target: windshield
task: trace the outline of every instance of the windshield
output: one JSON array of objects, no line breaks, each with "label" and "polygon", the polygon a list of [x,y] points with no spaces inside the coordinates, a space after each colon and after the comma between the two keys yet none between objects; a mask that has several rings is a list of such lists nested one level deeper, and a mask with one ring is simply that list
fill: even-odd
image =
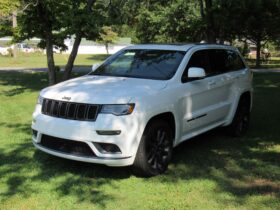
[{"label": "windshield", "polygon": [[98,75],[111,76],[128,77],[139,78],[161,80],[167,80],[173,77],[185,54],[186,53],[181,51],[159,50],[155,50],[140,49],[136,50],[125,50],[118,54],[110,58],[93,72],[89,75]]}]

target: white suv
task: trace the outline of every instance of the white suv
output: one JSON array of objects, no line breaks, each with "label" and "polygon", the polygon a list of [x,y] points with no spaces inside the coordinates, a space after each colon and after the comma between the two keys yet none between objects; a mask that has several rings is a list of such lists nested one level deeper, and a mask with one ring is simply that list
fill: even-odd
[{"label": "white suv", "polygon": [[206,44],[189,44],[187,45],[137,45],[128,47],[109,57],[104,63],[88,74],[47,88],[41,91],[33,116],[32,128],[33,132],[33,143],[39,149],[52,155],[79,161],[103,164],[111,166],[123,166],[132,165],[136,173],[145,176],[152,176],[162,173],[166,170],[171,158],[173,148],[182,142],[216,127],[223,126],[234,136],[239,136],[245,133],[248,128],[252,101],[252,73],[246,65],[237,49],[229,46]]}]

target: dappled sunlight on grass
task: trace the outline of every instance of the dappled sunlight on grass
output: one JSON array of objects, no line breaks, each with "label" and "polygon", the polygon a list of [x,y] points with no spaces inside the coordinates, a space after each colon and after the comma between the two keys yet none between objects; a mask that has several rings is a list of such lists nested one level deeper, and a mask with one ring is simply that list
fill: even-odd
[{"label": "dappled sunlight on grass", "polygon": [[30,128],[32,112],[34,108],[39,90],[47,85],[46,74],[42,73],[31,74],[15,73],[0,73],[0,209],[94,209],[200,209],[278,209],[280,205],[279,199],[280,195],[280,131],[279,127],[280,115],[280,74],[257,74],[254,79],[255,89],[251,126],[248,134],[242,138],[232,138],[225,135],[222,128],[214,130],[183,143],[175,149],[172,161],[168,171],[163,175],[147,179],[134,177],[129,167],[117,168],[78,162],[57,158],[36,150],[32,145]]}]

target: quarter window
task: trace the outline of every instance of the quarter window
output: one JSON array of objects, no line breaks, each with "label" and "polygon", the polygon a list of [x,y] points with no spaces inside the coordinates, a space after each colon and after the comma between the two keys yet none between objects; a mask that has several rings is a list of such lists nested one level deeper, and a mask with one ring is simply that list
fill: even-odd
[{"label": "quarter window", "polygon": [[242,60],[237,52],[229,50],[225,51],[227,52],[226,63],[225,61],[226,65],[226,70],[229,71],[235,71],[240,70],[245,68],[245,66]]}]

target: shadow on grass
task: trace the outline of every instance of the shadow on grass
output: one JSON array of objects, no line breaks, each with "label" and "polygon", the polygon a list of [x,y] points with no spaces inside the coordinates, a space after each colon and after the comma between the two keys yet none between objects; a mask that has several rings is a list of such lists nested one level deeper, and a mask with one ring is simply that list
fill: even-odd
[{"label": "shadow on grass", "polygon": [[[280,196],[280,168],[279,164],[280,151],[274,148],[280,144],[280,135],[279,124],[280,108],[279,88],[267,87],[279,81],[276,74],[271,74],[264,77],[259,75],[255,77],[256,83],[255,87],[254,106],[252,114],[252,123],[249,133],[244,138],[231,138],[224,135],[220,128],[197,137],[182,144],[174,150],[174,155],[169,169],[166,174],[148,179],[156,187],[157,183],[167,183],[176,184],[180,181],[188,182],[194,180],[209,180],[215,182],[215,193],[225,192],[235,196],[235,202],[243,204],[249,196],[255,195],[264,196],[269,195],[271,199]],[[10,146],[0,150],[0,177],[8,187],[0,194],[5,200],[15,195],[20,195],[27,197],[34,193],[42,192],[41,183],[48,184],[50,189],[61,197],[72,196],[76,198],[78,202],[89,202],[105,208],[108,201],[114,201],[115,197],[111,194],[105,193],[104,187],[112,186],[117,189],[121,186],[118,180],[129,179],[132,175],[130,168],[113,168],[99,165],[77,162],[54,157],[34,149],[31,142],[30,124],[10,123],[2,123],[0,126],[23,133],[30,138],[23,138],[21,144],[9,144]],[[31,84],[29,88],[36,89],[42,85],[38,83],[37,85]],[[229,202],[217,196],[213,196],[213,199],[219,199],[219,202]],[[268,198],[262,202],[269,202]]]},{"label": "shadow on grass", "polygon": [[0,85],[5,86],[11,86],[12,88],[13,89],[4,90],[3,93],[6,96],[14,96],[22,93],[26,91],[38,91],[47,86],[48,82],[46,73],[17,73],[13,72],[9,73],[5,72],[0,72]]},{"label": "shadow on grass", "polygon": [[182,144],[174,150],[172,169],[165,175],[158,178],[159,182],[170,182],[175,183],[180,180],[213,180],[217,185],[215,192],[227,192],[236,197],[238,203],[245,203],[249,196],[255,195],[260,196],[268,195],[274,201],[272,197],[280,198],[280,164],[279,166],[280,154],[279,146],[280,144],[280,131],[279,127],[280,115],[279,81],[280,75],[272,74],[264,76],[260,74],[255,76],[255,86],[254,103],[251,120],[251,126],[248,134],[242,138],[231,138],[223,134],[222,128],[214,130],[193,139]]},{"label": "shadow on grass", "polygon": [[[11,72],[12,73],[5,72],[1,72],[0,70],[0,85],[9,87],[13,87],[6,90],[0,91],[0,94],[4,94],[6,96],[15,96],[23,93],[27,91],[39,91],[44,88],[48,86],[48,77],[47,73],[42,72],[38,73],[33,73]],[[88,66],[81,66],[82,70],[81,72],[73,72],[72,74],[72,78],[84,75],[90,71],[90,67]],[[62,74],[63,73],[59,73],[57,78],[61,78]]]},{"label": "shadow on grass", "polygon": [[30,197],[32,194],[42,192],[39,185],[43,183],[50,185],[52,191],[56,193],[61,197],[68,196],[74,196],[78,202],[90,202],[98,206],[102,207],[106,206],[106,202],[114,200],[114,197],[103,192],[102,187],[107,186],[113,186],[115,189],[119,187],[113,183],[117,180],[129,178],[131,175],[130,168],[126,167],[120,168],[112,168],[100,165],[78,162],[51,156],[35,149],[31,143],[30,124],[10,123],[2,123],[0,126],[10,129],[14,129],[25,134],[30,135],[30,138],[22,139],[22,144],[10,144],[11,147],[0,148],[0,179],[6,183],[7,187],[0,195],[2,201],[16,195],[26,198]]},{"label": "shadow on grass", "polygon": [[267,150],[268,147],[272,147],[280,144],[280,135],[271,138],[251,138],[250,135],[243,138],[232,138],[221,135],[220,129],[210,132],[184,143],[174,150],[173,166],[172,170],[168,172],[168,174],[161,177],[160,181],[167,181],[175,182],[183,179],[188,180],[196,179],[211,180],[215,182],[218,187],[217,192],[229,192],[241,200],[247,196],[256,195],[274,194],[280,197],[280,187],[279,183],[280,175],[280,170],[278,160],[280,160],[280,152]]}]

